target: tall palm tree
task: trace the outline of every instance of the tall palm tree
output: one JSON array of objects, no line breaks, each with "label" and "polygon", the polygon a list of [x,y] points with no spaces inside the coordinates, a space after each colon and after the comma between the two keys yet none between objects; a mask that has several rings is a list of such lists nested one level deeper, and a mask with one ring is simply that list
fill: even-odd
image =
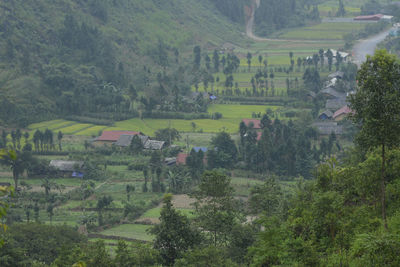
[{"label": "tall palm tree", "polygon": [[15,187],[16,192],[18,188],[18,183],[19,177],[27,168],[29,164],[31,157],[30,153],[26,152],[21,153],[21,152],[13,150],[4,150],[0,155],[0,164],[10,167],[13,173],[13,176]]}]

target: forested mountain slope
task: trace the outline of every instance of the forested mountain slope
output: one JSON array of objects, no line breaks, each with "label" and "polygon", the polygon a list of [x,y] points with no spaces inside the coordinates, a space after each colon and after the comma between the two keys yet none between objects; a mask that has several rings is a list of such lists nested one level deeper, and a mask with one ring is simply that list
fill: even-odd
[{"label": "forested mountain slope", "polygon": [[275,31],[278,30],[291,27],[298,27],[304,25],[308,22],[312,21],[316,21],[319,19],[318,2],[307,0],[261,0],[259,6],[256,10],[255,15],[255,29],[257,34],[261,36],[266,36]]},{"label": "forested mountain slope", "polygon": [[17,0],[13,1],[1,1],[0,7],[0,123],[24,125],[30,122],[65,114],[85,115],[89,113],[114,112],[129,105],[125,98],[129,91],[144,91],[156,77],[158,72],[168,66],[177,65],[181,51],[191,51],[195,45],[206,44],[213,47],[227,41],[232,42],[240,41],[244,25],[244,6],[248,0],[209,0],[205,1],[187,0],[65,0],[54,1],[46,0],[30,1]]}]

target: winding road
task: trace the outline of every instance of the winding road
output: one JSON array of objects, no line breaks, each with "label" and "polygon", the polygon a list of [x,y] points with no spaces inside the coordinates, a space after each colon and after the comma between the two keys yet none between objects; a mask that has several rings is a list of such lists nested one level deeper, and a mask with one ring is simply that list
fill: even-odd
[{"label": "winding road", "polygon": [[366,59],[367,55],[373,55],[376,48],[378,44],[384,40],[389,34],[392,29],[393,31],[393,28],[391,28],[371,37],[367,39],[358,41],[358,43],[354,46],[353,51],[353,60],[359,67]]}]

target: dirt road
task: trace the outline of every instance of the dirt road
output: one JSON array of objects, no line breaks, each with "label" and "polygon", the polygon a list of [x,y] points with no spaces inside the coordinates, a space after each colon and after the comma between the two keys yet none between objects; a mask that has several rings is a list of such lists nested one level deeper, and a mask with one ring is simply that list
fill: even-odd
[{"label": "dirt road", "polygon": [[377,45],[385,39],[393,28],[392,28],[373,36],[368,38],[368,39],[358,41],[356,45],[354,46],[353,51],[353,61],[359,66],[366,60],[366,56],[369,55],[373,55]]}]

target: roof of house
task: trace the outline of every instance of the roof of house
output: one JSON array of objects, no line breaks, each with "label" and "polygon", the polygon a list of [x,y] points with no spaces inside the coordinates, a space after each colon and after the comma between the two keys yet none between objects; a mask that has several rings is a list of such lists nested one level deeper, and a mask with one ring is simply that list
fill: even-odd
[{"label": "roof of house", "polygon": [[205,153],[209,150],[208,149],[207,147],[194,147],[192,148],[195,152],[199,152],[200,150]]},{"label": "roof of house", "polygon": [[333,73],[328,75],[328,78],[343,78],[344,76],[344,72],[340,71],[337,71]]},{"label": "roof of house", "polygon": [[343,107],[336,111],[333,115],[333,117],[334,119],[343,114],[348,114],[353,112],[347,105]]},{"label": "roof of house", "polygon": [[337,98],[335,99],[328,99],[326,103],[325,108],[331,110],[336,110],[348,104],[346,100],[345,99]]},{"label": "roof of house", "polygon": [[262,136],[262,132],[257,132],[257,135],[256,140],[259,141],[260,141]]},{"label": "roof of house", "polygon": [[330,87],[334,87],[336,84],[338,79],[335,77],[336,78],[332,78],[326,82],[326,86],[325,86],[326,88]]},{"label": "roof of house", "polygon": [[121,135],[141,135],[141,133],[140,132],[132,131],[103,131],[102,135],[98,137],[96,141],[110,141],[117,142]]},{"label": "roof of house", "polygon": [[388,15],[384,15],[383,14],[382,19],[387,20],[389,20],[393,19],[394,16]]},{"label": "roof of house", "polygon": [[329,110],[325,110],[325,111],[319,114],[319,117],[325,114],[328,118],[332,118],[333,114],[334,113]]},{"label": "roof of house", "polygon": [[171,166],[176,164],[177,160],[177,158],[173,157],[168,157],[170,158],[165,158],[164,162],[167,166]]},{"label": "roof of house", "polygon": [[331,87],[328,87],[320,91],[320,93],[328,95],[336,98],[340,98],[344,99],[346,96],[346,94],[341,92],[338,92],[338,91]]},{"label": "roof of house", "polygon": [[149,140],[148,139],[144,145],[144,149],[156,150],[160,150],[164,147],[165,143],[165,141]]},{"label": "roof of house", "polygon": [[179,153],[177,156],[176,160],[176,164],[179,165],[181,164],[184,165],[186,164],[186,160],[189,155],[185,153]]},{"label": "roof of house", "polygon": [[320,134],[324,135],[328,135],[332,133],[333,132],[336,134],[342,134],[343,132],[343,128],[341,125],[337,125],[337,122],[319,122],[317,123],[313,123],[312,126],[316,128],[319,132]]},{"label": "roof of house", "polygon": [[80,161],[75,161],[57,160],[51,160],[49,166],[54,168],[60,171],[74,171],[78,170],[82,168],[84,164],[84,162]]},{"label": "roof of house", "polygon": [[242,120],[248,128],[250,125],[251,122],[253,125],[253,129],[261,129],[261,121],[256,119],[244,119]]},{"label": "roof of house", "polygon": [[385,16],[382,14],[373,14],[375,15],[371,15],[359,16],[355,17],[354,20],[379,20]]},{"label": "roof of house", "polygon": [[115,144],[117,146],[126,147],[130,146],[131,143],[134,136],[135,135],[121,135]]},{"label": "roof of house", "polygon": [[145,143],[149,140],[149,136],[141,135],[139,135],[140,140],[141,140],[143,145],[145,145]]}]

